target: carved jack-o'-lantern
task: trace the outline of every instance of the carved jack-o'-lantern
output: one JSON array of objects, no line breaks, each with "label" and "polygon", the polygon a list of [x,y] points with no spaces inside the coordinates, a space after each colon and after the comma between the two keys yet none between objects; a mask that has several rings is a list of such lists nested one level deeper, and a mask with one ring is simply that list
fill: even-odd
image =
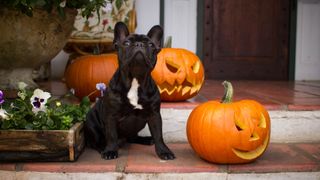
[{"label": "carved jack-o'-lantern", "polygon": [[180,101],[185,100],[194,96],[198,93],[203,83],[204,79],[204,69],[202,64],[199,58],[193,53],[189,51],[184,49],[170,48],[163,48],[160,52],[157,57],[157,64],[152,72],[152,76],[158,86],[161,96],[161,100],[168,101]]},{"label": "carved jack-o'-lantern", "polygon": [[250,162],[261,156],[268,146],[270,135],[270,119],[268,113],[261,104],[253,100],[244,100],[236,102],[231,102],[232,94],[232,87],[230,83],[224,82],[227,89],[222,103],[218,101],[210,101],[200,105],[193,110],[189,117],[187,124],[187,134],[188,140],[195,152],[202,158],[208,161],[218,163],[241,163]]}]

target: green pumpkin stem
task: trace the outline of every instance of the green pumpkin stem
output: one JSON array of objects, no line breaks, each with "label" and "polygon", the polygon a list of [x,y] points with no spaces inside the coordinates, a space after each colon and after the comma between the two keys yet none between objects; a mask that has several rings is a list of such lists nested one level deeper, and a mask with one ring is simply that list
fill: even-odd
[{"label": "green pumpkin stem", "polygon": [[93,49],[93,53],[94,55],[98,55],[102,52],[100,52],[100,47],[97,43]]},{"label": "green pumpkin stem", "polygon": [[227,81],[225,81],[221,84],[224,86],[224,95],[221,101],[223,103],[230,103],[232,102],[233,94],[233,88],[231,83]]},{"label": "green pumpkin stem", "polygon": [[168,36],[166,39],[164,44],[164,48],[172,48],[172,36]]}]

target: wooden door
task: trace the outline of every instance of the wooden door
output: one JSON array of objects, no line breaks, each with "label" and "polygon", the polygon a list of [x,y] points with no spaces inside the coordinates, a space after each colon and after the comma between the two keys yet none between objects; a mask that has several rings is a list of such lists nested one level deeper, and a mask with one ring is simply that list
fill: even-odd
[{"label": "wooden door", "polygon": [[289,0],[205,0],[204,35],[204,64],[206,71],[206,77],[209,79],[251,79],[274,80],[288,80],[288,74],[289,20]]}]

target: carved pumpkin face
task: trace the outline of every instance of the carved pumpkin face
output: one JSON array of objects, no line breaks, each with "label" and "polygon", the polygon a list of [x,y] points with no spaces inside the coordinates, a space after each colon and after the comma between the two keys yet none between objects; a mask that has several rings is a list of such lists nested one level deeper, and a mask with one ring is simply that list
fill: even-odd
[{"label": "carved pumpkin face", "polygon": [[163,48],[160,52],[157,57],[157,64],[152,72],[152,76],[158,86],[161,95],[161,99],[165,101],[180,101],[185,100],[194,96],[197,94],[202,86],[204,79],[204,69],[202,64],[200,60],[196,55],[189,51],[184,49],[167,48]]},{"label": "carved pumpkin face", "polygon": [[252,100],[243,100],[236,102],[223,103],[216,101],[210,101],[200,105],[193,110],[188,119],[187,128],[187,134],[188,140],[192,147],[199,156],[211,162],[220,163],[241,163],[250,162],[261,156],[266,149],[270,138],[270,119],[268,113],[260,103]]},{"label": "carved pumpkin face", "polygon": [[[236,129],[236,132],[233,127],[233,136],[235,141],[232,144],[232,151],[238,158],[250,161],[255,159],[262,155],[266,148],[269,142],[270,134],[270,119],[268,114],[266,110],[258,103],[254,101],[250,100],[244,100],[236,103],[239,108],[240,106],[241,115],[238,117],[243,117],[238,119],[236,114],[233,118]],[[243,142],[245,138],[249,142]]]}]

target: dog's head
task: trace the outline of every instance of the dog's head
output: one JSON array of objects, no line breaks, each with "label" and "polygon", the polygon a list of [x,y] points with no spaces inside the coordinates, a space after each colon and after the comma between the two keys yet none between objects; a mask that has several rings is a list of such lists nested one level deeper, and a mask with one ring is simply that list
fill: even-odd
[{"label": "dog's head", "polygon": [[114,39],[113,43],[115,48],[118,52],[119,68],[124,69],[131,72],[131,74],[138,74],[150,73],[154,67],[156,63],[157,59],[157,55],[161,49],[161,43],[163,32],[162,28],[159,26],[155,26],[151,28],[147,35],[134,34],[130,34],[126,25],[122,22],[118,22],[115,27],[114,34]]}]

